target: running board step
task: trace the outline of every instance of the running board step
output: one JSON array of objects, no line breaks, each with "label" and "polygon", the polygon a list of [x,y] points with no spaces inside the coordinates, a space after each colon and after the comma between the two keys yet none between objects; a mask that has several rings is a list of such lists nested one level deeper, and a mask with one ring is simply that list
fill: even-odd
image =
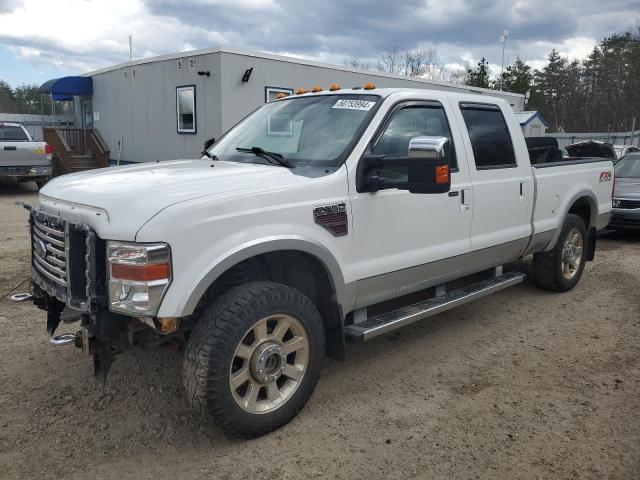
[{"label": "running board step", "polygon": [[345,328],[346,341],[360,343],[366,341],[404,326],[445,311],[498,291],[523,282],[526,277],[524,273],[512,271],[499,276],[464,287],[444,295],[426,300],[389,312],[369,318],[359,323],[350,325]]}]

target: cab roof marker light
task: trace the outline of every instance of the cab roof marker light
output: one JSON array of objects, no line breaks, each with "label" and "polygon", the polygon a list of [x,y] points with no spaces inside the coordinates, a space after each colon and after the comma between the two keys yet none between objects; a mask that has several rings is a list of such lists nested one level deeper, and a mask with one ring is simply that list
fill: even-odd
[{"label": "cab roof marker light", "polygon": [[299,89],[296,89],[296,95],[300,95],[303,94],[308,93],[308,91],[301,87],[297,88]]},{"label": "cab roof marker light", "polygon": [[342,88],[336,83],[332,83],[329,88],[330,91],[334,91],[339,90]]},{"label": "cab roof marker light", "polygon": [[318,85],[314,85],[311,89],[311,92],[314,93],[320,92],[324,89]]},{"label": "cab roof marker light", "polygon": [[284,92],[280,92],[276,94],[276,99],[280,99],[288,96],[289,94]]},{"label": "cab roof marker light", "polygon": [[371,82],[368,82],[364,84],[363,87],[365,90],[371,90],[376,88],[375,84]]}]

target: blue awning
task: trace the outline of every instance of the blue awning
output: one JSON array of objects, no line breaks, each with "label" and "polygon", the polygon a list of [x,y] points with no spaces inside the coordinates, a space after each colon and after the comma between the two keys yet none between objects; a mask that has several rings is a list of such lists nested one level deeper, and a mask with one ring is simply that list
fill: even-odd
[{"label": "blue awning", "polygon": [[50,93],[54,100],[72,100],[74,95],[92,95],[93,91],[92,86],[92,77],[70,76],[49,80],[40,86],[40,91],[44,93]]}]

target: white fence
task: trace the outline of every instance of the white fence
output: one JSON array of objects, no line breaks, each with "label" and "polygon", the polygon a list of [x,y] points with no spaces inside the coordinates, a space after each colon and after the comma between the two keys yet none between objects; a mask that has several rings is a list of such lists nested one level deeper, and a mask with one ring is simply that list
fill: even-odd
[{"label": "white fence", "polygon": [[621,144],[640,146],[640,130],[625,132],[593,133],[547,133],[546,136],[555,137],[557,140],[560,147],[564,147],[573,143],[590,140],[602,141],[616,145],[623,145]]},{"label": "white fence", "polygon": [[42,126],[49,127],[53,126],[58,127],[66,126],[73,127],[74,123],[72,114],[68,116],[62,115],[45,115],[19,114],[0,113],[0,122],[10,122],[21,123],[29,132],[32,137],[37,141],[43,141],[43,135]]}]

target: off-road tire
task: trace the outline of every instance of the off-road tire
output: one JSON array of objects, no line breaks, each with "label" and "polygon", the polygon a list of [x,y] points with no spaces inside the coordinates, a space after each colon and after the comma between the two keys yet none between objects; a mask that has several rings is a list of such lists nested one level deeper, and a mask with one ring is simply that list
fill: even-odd
[{"label": "off-road tire", "polygon": [[[325,337],[323,324],[316,306],[301,292],[286,285],[270,282],[252,282],[234,288],[223,294],[209,307],[204,310],[189,338],[183,362],[183,379],[187,396],[193,408],[202,414],[207,415],[230,437],[251,438],[263,435],[284,425],[294,418],[310,397],[319,377],[325,350]],[[260,319],[273,314],[285,314],[295,317],[303,326],[307,334],[309,349],[308,362],[304,376],[296,390],[283,405],[270,413],[252,414],[239,407],[233,397],[229,383],[229,372],[236,347],[247,331]]]},{"label": "off-road tire", "polygon": [[[552,250],[545,252],[538,253],[533,256],[533,269],[535,282],[540,287],[547,290],[558,292],[565,292],[574,288],[581,278],[584,269],[587,253],[587,248],[588,239],[586,226],[582,218],[574,214],[568,214],[563,224],[561,232],[557,241]],[[583,245],[582,256],[578,270],[570,280],[563,275],[562,268],[562,263],[563,251],[568,234],[576,228],[582,236]]]}]

